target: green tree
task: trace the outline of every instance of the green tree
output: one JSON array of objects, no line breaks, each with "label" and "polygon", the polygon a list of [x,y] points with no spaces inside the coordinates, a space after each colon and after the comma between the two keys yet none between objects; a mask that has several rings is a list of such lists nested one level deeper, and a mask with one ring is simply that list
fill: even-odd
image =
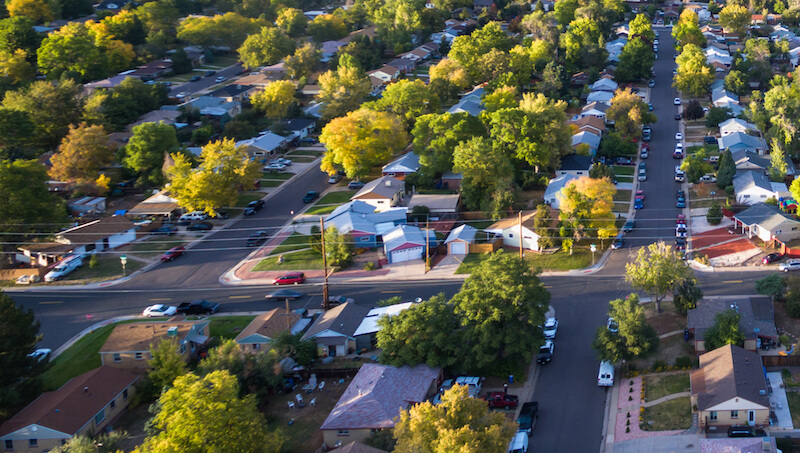
[{"label": "green tree", "polygon": [[283,331],[273,341],[271,347],[277,351],[280,357],[289,357],[295,360],[298,365],[308,367],[317,357],[317,344],[312,340],[302,340],[303,333],[300,333],[292,335],[289,331]]},{"label": "green tree", "polygon": [[777,182],[783,182],[788,172],[788,166],[784,150],[779,140],[772,138],[772,146],[770,152],[770,156],[769,175],[772,181]]},{"label": "green tree", "polygon": [[590,178],[597,179],[607,178],[610,182],[617,178],[616,177],[615,172],[612,166],[597,162],[591,167],[589,174]]},{"label": "green tree", "polygon": [[703,51],[699,46],[690,43],[683,47],[683,51],[676,60],[678,66],[677,73],[674,78],[673,86],[682,92],[697,96],[706,94],[715,77],[714,69],[707,62],[706,57]]},{"label": "green tree", "polygon": [[672,36],[677,42],[679,50],[688,44],[692,44],[703,47],[706,43],[706,39],[699,27],[699,19],[696,13],[689,9],[684,9],[681,14],[679,20],[674,26],[672,32]]},{"label": "green tree", "polygon": [[448,303],[444,295],[440,293],[423,302],[416,304],[394,316],[381,317],[378,321],[380,329],[377,334],[378,347],[382,349],[381,362],[394,366],[426,364],[432,367],[441,367],[447,369],[457,368],[462,362],[464,353],[459,340],[460,330],[459,319],[454,312],[454,306]]},{"label": "green tree", "polygon": [[653,297],[657,311],[661,312],[660,303],[664,296],[682,282],[693,277],[693,272],[670,246],[663,242],[659,241],[639,250],[636,260],[632,263],[626,264],[626,271],[625,280],[635,289],[648,293]]},{"label": "green tree", "polygon": [[720,107],[711,107],[705,119],[705,124],[708,129],[717,128],[719,124],[733,117],[733,115],[730,110],[731,109]]},{"label": "green tree", "polygon": [[607,54],[604,47],[601,45],[603,33],[597,21],[587,18],[581,18],[571,22],[567,31],[561,35],[561,46],[564,50],[564,54],[566,61],[575,67],[584,68],[600,68],[606,60]]},{"label": "green tree", "polygon": [[657,333],[653,327],[647,323],[644,307],[640,304],[638,295],[632,293],[624,299],[617,299],[610,301],[609,317],[614,319],[618,326],[618,332],[612,332],[606,326],[598,327],[593,343],[593,347],[597,353],[600,360],[615,364],[623,360],[629,360],[647,355],[657,349],[659,342]]},{"label": "green tree", "polygon": [[114,149],[105,130],[100,126],[89,126],[83,123],[77,127],[70,127],[70,131],[63,141],[56,154],[51,158],[52,166],[49,173],[57,180],[85,183],[94,181],[99,175],[100,170],[112,163],[114,156]]},{"label": "green tree", "polygon": [[457,385],[443,393],[441,405],[435,405],[427,401],[400,412],[400,417],[394,430],[394,435],[397,441],[394,453],[424,453],[468,451],[479,451],[487,453],[505,453],[516,429],[515,424],[501,413],[490,411],[484,401],[469,397],[467,387]]},{"label": "green tree", "polygon": [[254,396],[239,398],[239,386],[235,377],[226,371],[215,371],[201,378],[191,373],[178,377],[170,388],[159,399],[160,408],[151,422],[157,433],[146,438],[141,448],[144,452],[163,453],[182,451],[239,451],[271,453],[279,452],[284,441],[282,433],[278,430],[270,431],[263,416],[258,410]]},{"label": "green tree", "polygon": [[328,120],[342,116],[358,108],[363,100],[370,91],[371,86],[369,80],[359,67],[341,65],[334,71],[329,71],[321,75],[318,81],[320,88],[319,101],[324,104],[323,120]]},{"label": "green tree", "polygon": [[617,132],[612,132],[605,134],[601,141],[598,154],[602,156],[612,157],[629,156],[633,155],[637,153],[637,146],[629,140],[623,139],[621,135]]},{"label": "green tree", "polygon": [[463,345],[465,349],[465,367],[475,371],[482,371],[493,375],[518,374],[526,365],[531,351],[536,349],[543,341],[539,327],[544,323],[545,314],[549,307],[550,295],[537,276],[538,272],[531,270],[529,265],[513,255],[496,252],[481,264],[465,281],[462,287],[452,300],[455,312],[460,318],[464,330]]},{"label": "green tree", "polygon": [[552,226],[554,219],[551,214],[549,206],[543,205],[538,205],[533,218],[534,224],[533,231],[539,236],[538,243],[540,249],[544,249],[553,245],[555,233],[552,229]]},{"label": "green tree", "polygon": [[575,12],[580,5],[579,0],[566,0],[557,2],[554,9],[554,13],[557,23],[563,29],[575,19]]},{"label": "green tree", "polygon": [[684,109],[683,116],[688,120],[695,120],[703,118],[705,115],[703,108],[697,99],[691,99],[686,105]]},{"label": "green tree", "polygon": [[743,72],[736,70],[731,70],[725,78],[724,83],[725,89],[737,94],[738,95],[744,94],[747,87],[749,79]]},{"label": "green tree", "polygon": [[341,18],[330,14],[326,14],[315,17],[315,19],[307,24],[307,34],[311,36],[316,42],[321,43],[326,41],[340,39],[348,34],[347,26]]},{"label": "green tree", "polygon": [[235,120],[225,123],[222,135],[228,139],[232,139],[236,141],[246,139],[255,136],[257,132],[255,127],[250,122],[242,120]]},{"label": "green tree", "polygon": [[[514,172],[513,166],[509,157],[497,147],[493,147],[491,141],[484,137],[475,137],[460,143],[455,147],[453,154],[453,171],[462,173],[463,177],[461,186],[463,200],[469,210],[478,210],[487,211],[491,210],[491,198],[493,193],[505,190],[511,186]],[[503,216],[498,213],[498,218]]]},{"label": "green tree", "polygon": [[83,435],[71,438],[63,445],[57,447],[50,451],[53,453],[115,453],[121,451],[120,446],[121,442],[129,437],[127,433],[123,431],[111,431],[111,432],[97,435],[94,439]]},{"label": "green tree", "polygon": [[616,131],[626,138],[633,139],[637,139],[641,137],[642,124],[653,124],[658,119],[655,115],[649,112],[648,107],[640,97],[629,89],[621,89],[616,91],[611,105],[606,113],[608,119],[614,122],[614,127]]},{"label": "green tree", "polygon": [[[66,206],[49,192],[46,181],[50,179],[44,166],[35,160],[0,160],[0,231],[17,235],[36,232],[53,232],[53,225],[66,221]],[[6,236],[9,241],[13,237]]]},{"label": "green tree", "polygon": [[725,150],[720,157],[718,166],[717,177],[717,185],[723,190],[732,184],[732,180],[736,173],[736,165],[732,157],[730,150]]},{"label": "green tree", "polygon": [[26,112],[4,108],[0,108],[0,160],[5,159],[13,160],[26,157],[35,157],[31,145],[31,137],[35,131],[35,126]]},{"label": "green tree", "polygon": [[78,86],[72,81],[63,81],[57,85],[44,81],[36,81],[30,85],[15,91],[6,92],[3,102],[3,107],[28,113],[30,120],[36,125],[34,133],[31,138],[34,143],[45,148],[55,148],[67,133],[69,129],[69,125],[77,122],[80,114],[78,96]]},{"label": "green tree", "polygon": [[478,80],[483,69],[479,64],[479,60],[485,55],[489,54],[494,49],[503,52],[510,50],[512,46],[512,42],[508,36],[500,27],[499,23],[495,22],[491,22],[482,28],[476,30],[470,35],[466,35],[458,36],[453,42],[448,57],[457,62],[466,70],[472,80]]},{"label": "green tree", "polygon": [[120,131],[133,122],[143,114],[157,109],[167,102],[167,88],[162,85],[148,85],[136,78],[129,77],[123,80],[113,91],[99,90],[95,91],[85,104],[83,110],[83,116],[85,120],[102,124],[109,130]]},{"label": "green tree", "polygon": [[186,74],[192,71],[193,67],[192,62],[190,61],[186,52],[183,48],[179,48],[171,55],[171,60],[173,64],[172,69],[175,74]]},{"label": "green tree", "polygon": [[194,170],[186,155],[173,153],[172,157],[175,163],[167,172],[171,183],[171,192],[182,207],[189,211],[202,210],[210,214],[215,214],[217,209],[224,206],[233,206],[238,199],[238,187],[250,187],[261,173],[256,162],[251,161],[247,152],[243,147],[236,147],[232,140],[224,140],[210,143],[203,147],[200,157],[201,165]]},{"label": "green tree", "polygon": [[655,34],[652,28],[651,21],[646,14],[637,14],[635,18],[629,22],[629,36],[632,37],[637,36],[651,42],[655,39]]},{"label": "green tree", "polygon": [[354,37],[346,46],[339,48],[336,56],[337,60],[345,54],[349,55],[356,60],[361,68],[366,71],[378,68],[380,66],[384,48],[383,44],[377,40],[373,40],[368,36],[359,36]]},{"label": "green tree", "polygon": [[706,217],[709,224],[714,225],[719,225],[723,217],[722,207],[717,202],[713,202],[708,211]]},{"label": "green tree", "polygon": [[280,119],[286,117],[291,107],[296,105],[295,93],[297,88],[293,82],[287,81],[274,81],[252,96],[251,101],[255,109],[260,112],[264,112],[267,117]]},{"label": "green tree", "polygon": [[429,91],[428,86],[419,79],[412,81],[404,79],[388,86],[384,91],[380,99],[365,104],[364,107],[368,109],[393,113],[402,118],[408,127],[413,127],[416,118],[425,114],[438,112],[440,107],[439,97]]},{"label": "green tree", "polygon": [[327,150],[322,159],[321,169],[332,175],[341,168],[351,179],[367,175],[373,166],[384,164],[394,155],[407,146],[409,137],[400,118],[392,113],[380,112],[375,112],[365,109],[360,109],[349,113],[344,117],[336,118],[324,127],[320,136],[320,141],[326,146]]},{"label": "green tree", "polygon": [[453,155],[455,147],[460,143],[464,142],[473,137],[486,136],[487,132],[482,122],[476,117],[463,112],[454,114],[447,113],[441,114],[429,114],[418,117],[412,131],[413,140],[415,153],[420,157],[420,163],[426,173],[433,175],[450,171],[453,167]]},{"label": "green tree", "polygon": [[751,20],[751,13],[746,7],[739,4],[729,3],[719,12],[719,23],[726,29],[743,36],[744,35]]},{"label": "green tree", "polygon": [[624,46],[620,55],[617,70],[615,73],[615,80],[621,83],[627,83],[650,78],[655,56],[652,47],[649,43],[638,37],[633,37]]},{"label": "green tree", "polygon": [[277,28],[262,27],[259,33],[248,36],[242,45],[238,50],[240,60],[249,68],[256,68],[262,66],[275,64],[285,57],[292,54],[295,49],[295,44],[293,40]]},{"label": "green tree", "polygon": [[5,7],[8,13],[12,17],[20,17],[22,16],[30,18],[36,21],[37,23],[48,22],[52,20],[54,15],[49,5],[43,0],[10,0],[6,3]]},{"label": "green tree", "polygon": [[138,125],[133,128],[131,137],[124,148],[124,155],[122,162],[125,167],[139,175],[136,186],[143,187],[161,187],[165,181],[162,169],[166,155],[177,151],[179,145],[174,127],[163,123],[150,122]]},{"label": "green tree", "polygon": [[745,337],[740,326],[741,316],[736,310],[728,309],[716,315],[715,322],[704,334],[704,343],[706,351],[710,351],[729,344],[739,346],[744,344]]},{"label": "green tree", "polygon": [[697,307],[697,303],[703,296],[703,292],[698,288],[694,279],[687,279],[679,284],[675,289],[673,293],[673,301],[674,305],[680,314],[685,315],[689,309],[693,309]]},{"label": "green tree", "polygon": [[148,362],[151,368],[148,374],[150,380],[157,389],[172,386],[175,379],[180,376],[186,374],[187,370],[186,364],[178,349],[178,345],[176,341],[168,339],[164,339],[156,346],[151,345],[150,350],[151,358]]},{"label": "green tree", "polygon": [[308,21],[301,9],[293,8],[285,8],[279,12],[276,22],[277,27],[281,29],[285,33],[291,37],[296,37],[302,35],[305,30]]},{"label": "green tree", "polygon": [[[0,356],[0,364],[4,372],[0,375],[0,416],[7,419],[24,403],[35,397],[41,387],[40,375],[44,368],[36,359],[28,357],[42,337],[39,333],[39,322],[35,320],[34,312],[17,306],[11,297],[0,291],[0,342],[3,352]],[[2,172],[0,172],[0,187],[2,184]]]},{"label": "green tree", "polygon": [[565,71],[563,67],[554,61],[550,61],[546,65],[542,72],[540,81],[536,85],[536,90],[541,92],[551,98],[557,98],[562,91],[565,85]]},{"label": "green tree", "polygon": [[255,392],[262,389],[266,393],[276,390],[282,382],[282,375],[278,364],[279,358],[277,352],[273,348],[253,354],[245,353],[240,345],[232,339],[227,339],[219,346],[209,351],[208,356],[199,363],[198,370],[204,376],[216,371],[225,371],[237,377],[240,388],[240,394]]},{"label": "green tree", "polygon": [[229,12],[223,15],[207,16],[190,16],[181,21],[177,31],[177,38],[188,43],[207,48],[213,46],[223,46],[234,48],[241,46],[248,36],[258,33],[264,22],[259,20],[247,18],[233,12]]},{"label": "green tree", "polygon": [[20,49],[25,51],[30,58],[34,56],[42,40],[42,36],[34,30],[35,20],[25,16],[17,16],[0,20],[0,49],[12,53]]},{"label": "green tree", "polygon": [[303,77],[309,77],[313,72],[320,60],[321,52],[311,43],[307,43],[302,46],[297,48],[293,54],[285,58],[284,65],[289,76],[293,79],[299,79]]},{"label": "green tree", "polygon": [[756,291],[760,294],[769,296],[773,301],[777,298],[784,294],[787,287],[787,282],[780,274],[772,274],[756,281],[755,284]]},{"label": "green tree", "polygon": [[64,72],[76,73],[84,80],[94,80],[103,78],[108,74],[107,60],[104,50],[95,44],[95,38],[84,24],[73,22],[46,36],[37,52],[38,66],[40,71],[54,79],[59,79]]},{"label": "green tree", "polygon": [[354,249],[352,240],[348,234],[341,234],[335,226],[331,225],[325,231],[325,250],[327,258],[327,263],[332,266],[341,268],[345,267],[351,263],[353,259]]}]

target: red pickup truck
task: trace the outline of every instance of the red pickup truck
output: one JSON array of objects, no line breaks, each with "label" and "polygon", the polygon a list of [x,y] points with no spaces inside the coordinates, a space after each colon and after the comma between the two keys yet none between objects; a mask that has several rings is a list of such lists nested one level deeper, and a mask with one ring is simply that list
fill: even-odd
[{"label": "red pickup truck", "polygon": [[507,410],[511,408],[517,407],[518,403],[518,396],[514,395],[506,394],[502,392],[493,392],[481,397],[488,402],[489,407],[494,408],[502,408]]}]

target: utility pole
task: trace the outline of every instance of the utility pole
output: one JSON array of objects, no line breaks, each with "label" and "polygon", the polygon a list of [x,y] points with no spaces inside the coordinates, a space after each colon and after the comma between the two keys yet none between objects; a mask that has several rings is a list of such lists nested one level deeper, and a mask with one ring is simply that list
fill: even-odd
[{"label": "utility pole", "polygon": [[429,219],[429,215],[430,214],[426,215],[426,227],[425,232],[426,242],[426,246],[424,256],[425,272],[426,274],[429,270]]},{"label": "utility pole", "polygon": [[519,222],[519,252],[521,262],[524,258],[523,249],[523,239],[522,218],[522,211],[519,211],[519,218],[518,216]]},{"label": "utility pole", "polygon": [[287,330],[291,333],[291,314],[289,304],[289,298],[285,299],[286,309]]},{"label": "utility pole", "polygon": [[323,302],[324,310],[328,311],[329,305],[329,297],[328,280],[327,257],[326,251],[324,234],[325,232],[324,227],[324,223],[322,218],[320,218],[321,244],[323,264],[324,275],[323,290]]}]

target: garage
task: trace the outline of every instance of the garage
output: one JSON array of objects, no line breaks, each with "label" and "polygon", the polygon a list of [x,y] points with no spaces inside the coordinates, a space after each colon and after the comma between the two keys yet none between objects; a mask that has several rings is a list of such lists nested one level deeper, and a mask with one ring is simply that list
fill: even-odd
[{"label": "garage", "polygon": [[422,230],[418,227],[406,225],[400,225],[393,229],[383,234],[384,248],[384,252],[390,263],[396,263],[419,259],[423,259],[425,247],[428,245],[432,247],[436,246],[437,242],[434,230]]},{"label": "garage", "polygon": [[449,243],[449,254],[462,255],[467,254],[467,244],[459,241]]},{"label": "garage", "polygon": [[453,255],[465,255],[469,253],[469,244],[474,244],[477,231],[474,227],[464,224],[452,230],[444,242],[448,247],[448,254]]},{"label": "garage", "polygon": [[392,251],[389,259],[390,263],[396,263],[418,259],[422,259],[423,251],[423,246],[406,249]]}]

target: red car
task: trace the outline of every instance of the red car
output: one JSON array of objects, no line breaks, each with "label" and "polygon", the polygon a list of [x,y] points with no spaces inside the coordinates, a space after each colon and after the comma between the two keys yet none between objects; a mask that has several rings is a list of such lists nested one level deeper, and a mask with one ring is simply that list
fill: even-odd
[{"label": "red car", "polygon": [[494,408],[502,408],[506,410],[517,407],[518,403],[518,396],[514,395],[506,394],[503,392],[492,392],[483,396],[482,399],[486,400],[489,407]]},{"label": "red car", "polygon": [[645,198],[644,191],[642,190],[637,190],[636,192],[635,199],[639,199],[644,200]]},{"label": "red car", "polygon": [[178,246],[170,249],[162,255],[161,260],[163,262],[171,261],[185,253],[185,248],[182,246]]},{"label": "red car", "polygon": [[304,273],[300,272],[290,272],[279,277],[273,280],[273,285],[281,285],[296,284],[300,284],[305,282],[305,278]]},{"label": "red car", "polygon": [[686,218],[684,214],[678,214],[676,221],[676,224],[686,224]]}]

